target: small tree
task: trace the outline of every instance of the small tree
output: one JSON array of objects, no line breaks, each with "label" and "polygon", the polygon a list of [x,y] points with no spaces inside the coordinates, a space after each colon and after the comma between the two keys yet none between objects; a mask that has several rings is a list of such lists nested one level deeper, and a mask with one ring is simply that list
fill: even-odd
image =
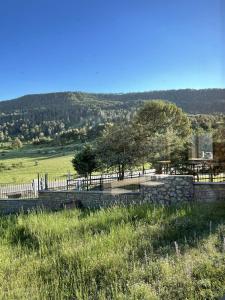
[{"label": "small tree", "polygon": [[96,169],[97,171],[98,165],[96,153],[92,146],[90,144],[86,144],[81,151],[76,154],[72,161],[73,166],[79,175],[83,176],[88,180],[89,177],[90,179],[90,184],[91,182],[91,175]]},{"label": "small tree", "polygon": [[11,143],[13,149],[19,149],[23,147],[23,145],[20,139],[18,138],[14,138],[16,139],[12,141],[12,145]]},{"label": "small tree", "polygon": [[135,139],[137,136],[135,129],[131,123],[125,122],[127,123],[115,124],[107,127],[102,136],[98,141],[98,146],[97,148],[100,162],[102,167],[112,168],[116,168],[119,174],[119,179],[123,180],[124,176],[125,170],[133,166],[140,160],[139,151],[139,143],[137,143]]}]

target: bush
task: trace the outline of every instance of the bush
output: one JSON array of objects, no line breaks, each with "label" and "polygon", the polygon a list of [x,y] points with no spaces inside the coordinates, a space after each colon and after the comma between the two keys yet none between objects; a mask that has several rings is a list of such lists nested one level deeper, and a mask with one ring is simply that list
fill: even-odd
[{"label": "bush", "polygon": [[12,149],[19,149],[23,147],[23,145],[20,139],[19,138],[15,138],[17,139],[13,140],[11,145]]}]

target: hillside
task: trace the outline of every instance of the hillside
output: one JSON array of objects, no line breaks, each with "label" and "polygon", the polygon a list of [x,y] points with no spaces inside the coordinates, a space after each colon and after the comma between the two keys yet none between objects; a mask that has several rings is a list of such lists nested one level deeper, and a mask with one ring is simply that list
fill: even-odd
[{"label": "hillside", "polygon": [[129,118],[131,115],[143,101],[154,99],[162,99],[174,102],[186,112],[193,114],[225,113],[225,89],[209,89],[197,90],[186,89],[180,90],[157,91],[137,93],[115,94],[99,94],[75,92],[52,93],[46,94],[27,95],[16,99],[0,102],[0,141],[7,137],[22,136],[26,139],[35,138],[41,134],[45,136],[51,136],[64,130],[73,127],[91,126],[95,124],[110,121],[115,121],[124,117]]},{"label": "hillside", "polygon": [[225,207],[224,203],[195,204],[184,205],[180,207],[174,206],[167,207],[148,205],[142,205],[130,207],[115,207],[97,211],[65,210],[61,212],[53,213],[42,212],[16,216],[0,217],[1,236],[0,251],[0,299],[73,299],[82,300],[87,299],[104,300],[109,299],[146,300],[169,299],[173,300],[210,299],[221,299],[225,292],[224,280],[225,276],[224,236],[225,232]]}]

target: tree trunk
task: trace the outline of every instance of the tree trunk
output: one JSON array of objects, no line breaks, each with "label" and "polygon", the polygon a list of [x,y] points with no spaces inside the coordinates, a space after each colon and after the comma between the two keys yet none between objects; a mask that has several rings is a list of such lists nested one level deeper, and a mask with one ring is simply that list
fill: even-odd
[{"label": "tree trunk", "polygon": [[89,190],[88,179],[88,175],[87,173],[85,177],[86,181],[86,185],[87,191]]},{"label": "tree trunk", "polygon": [[118,180],[120,180],[121,176],[121,168],[119,163],[118,168]]},{"label": "tree trunk", "polygon": [[121,173],[121,180],[125,179],[124,178],[125,168],[124,164],[122,164]]},{"label": "tree trunk", "polygon": [[144,176],[145,172],[145,168],[143,163],[142,169],[142,173]]}]

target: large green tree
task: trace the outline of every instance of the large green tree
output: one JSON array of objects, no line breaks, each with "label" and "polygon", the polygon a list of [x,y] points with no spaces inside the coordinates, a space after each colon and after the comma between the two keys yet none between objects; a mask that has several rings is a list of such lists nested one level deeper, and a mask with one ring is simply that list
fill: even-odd
[{"label": "large green tree", "polygon": [[143,166],[147,162],[155,162],[164,159],[178,160],[184,157],[184,153],[187,153],[186,148],[191,132],[191,124],[186,114],[174,104],[164,101],[158,100],[148,102],[142,107],[139,110],[133,120],[119,123],[107,127],[102,137],[98,142],[98,152],[102,165],[108,168],[116,167],[119,173],[120,179],[123,179],[125,170],[130,168],[133,166],[142,164]]},{"label": "large green tree", "polygon": [[147,155],[149,160],[153,161],[162,159],[166,160],[170,159],[175,160],[182,156],[190,138],[191,130],[191,124],[187,115],[179,108],[174,104],[166,101],[158,100],[146,102],[143,107],[141,107],[137,113],[134,121],[134,125],[138,133],[140,144],[145,145],[144,150],[144,155]]}]

